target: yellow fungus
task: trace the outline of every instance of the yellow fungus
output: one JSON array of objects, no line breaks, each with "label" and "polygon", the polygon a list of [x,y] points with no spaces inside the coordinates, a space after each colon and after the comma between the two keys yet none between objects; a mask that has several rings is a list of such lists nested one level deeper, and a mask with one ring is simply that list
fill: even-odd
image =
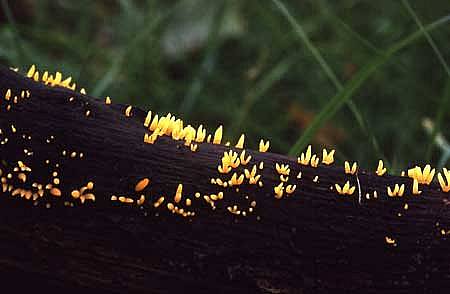
[{"label": "yellow fungus", "polygon": [[126,117],[130,117],[131,115],[132,106],[130,104],[125,110],[125,115]]},{"label": "yellow fungus", "polygon": [[81,88],[80,93],[86,95],[86,90],[83,88]]},{"label": "yellow fungus", "polygon": [[351,167],[350,166],[350,165],[348,161],[345,161],[344,166],[346,175],[347,174],[352,174],[352,175],[356,173],[357,169],[357,164],[355,161]]},{"label": "yellow fungus", "polygon": [[313,155],[312,156],[310,160],[310,165],[313,167],[317,167],[319,163],[319,159],[315,154]]},{"label": "yellow fungus", "polygon": [[29,69],[26,76],[29,78],[32,78],[34,75],[36,68],[34,64],[29,68]]},{"label": "yellow fungus", "polygon": [[438,180],[442,191],[446,193],[450,191],[450,171],[449,171],[445,168],[443,168],[443,172],[445,177],[445,181],[440,171],[438,174]]},{"label": "yellow fungus", "polygon": [[393,238],[386,236],[385,235],[385,239],[386,243],[392,245],[396,244],[396,240]]},{"label": "yellow fungus", "polygon": [[335,151],[334,149],[329,152],[324,148],[322,151],[322,163],[326,164],[324,165],[329,165],[333,163],[334,161],[334,155]]},{"label": "yellow fungus", "polygon": [[214,144],[220,144],[222,139],[223,128],[221,124],[217,129],[214,134],[213,143]]},{"label": "yellow fungus", "polygon": [[244,165],[248,164],[251,159],[251,155],[249,155],[246,159],[245,154],[246,156],[246,152],[247,151],[243,150],[240,155],[240,162],[243,166]]},{"label": "yellow fungus", "polygon": [[57,188],[52,188],[51,187],[50,192],[53,196],[60,197],[61,195],[61,191]]},{"label": "yellow fungus", "polygon": [[429,185],[432,181],[434,177],[435,172],[435,168],[431,169],[431,166],[427,164],[424,168],[423,170],[418,166],[408,170],[408,177],[418,180],[419,184],[424,184]]},{"label": "yellow fungus", "polygon": [[280,199],[282,198],[284,189],[283,184],[284,183],[280,183],[279,185],[274,187],[275,197],[275,198]]},{"label": "yellow fungus", "polygon": [[245,134],[241,134],[240,138],[238,140],[237,145],[236,143],[235,147],[240,149],[244,148],[245,136]]},{"label": "yellow fungus", "polygon": [[178,185],[174,199],[175,202],[178,203],[181,201],[182,195],[182,190],[183,186],[182,184],[178,184]]},{"label": "yellow fungus", "polygon": [[312,152],[311,148],[312,148],[310,144],[307,148],[306,154],[302,152],[300,157],[298,159],[298,163],[302,164],[303,165],[309,165],[311,157]]},{"label": "yellow fungus", "polygon": [[197,151],[198,145],[196,144],[190,144],[190,150],[193,152]]},{"label": "yellow fungus", "polygon": [[[422,193],[423,192],[419,190],[419,186],[418,186],[419,184],[417,179],[413,179],[413,187],[412,192],[414,195],[418,195]],[[438,179],[440,174],[440,172],[438,175]]]},{"label": "yellow fungus", "polygon": [[5,95],[5,100],[10,100],[11,94],[11,89],[8,89]]},{"label": "yellow fungus", "polygon": [[402,197],[404,193],[405,186],[406,185],[402,184],[401,185],[395,184],[394,189],[391,189],[391,187],[387,186],[387,193],[389,197],[394,197],[399,196],[397,197]]},{"label": "yellow fungus", "polygon": [[145,189],[149,183],[151,181],[147,178],[144,178],[140,180],[135,186],[135,191],[138,192],[139,192]]},{"label": "yellow fungus", "polygon": [[105,100],[105,104],[108,105],[110,105],[112,102],[110,97],[108,96],[106,96]]},{"label": "yellow fungus", "polygon": [[262,138],[259,143],[259,152],[267,152],[269,148],[270,144],[270,142],[268,141],[264,142],[264,141]]},{"label": "yellow fungus", "polygon": [[290,170],[289,165],[285,164],[287,165],[281,164],[281,165],[277,163],[275,164],[276,170],[278,173],[279,174],[288,176],[290,174]]},{"label": "yellow fungus", "polygon": [[296,185],[287,185],[285,190],[287,194],[292,194],[296,189]]},{"label": "yellow fungus", "polygon": [[382,160],[380,159],[378,163],[378,164],[377,168],[376,173],[378,176],[382,176],[386,173],[387,169],[385,168]]},{"label": "yellow fungus", "polygon": [[339,194],[344,195],[351,195],[353,194],[355,190],[355,186],[350,187],[350,183],[348,180],[341,189],[340,185],[336,184],[335,185],[336,190]]},{"label": "yellow fungus", "polygon": [[144,121],[144,126],[148,128],[149,126],[150,125],[152,112],[149,110],[147,113],[146,117]]}]

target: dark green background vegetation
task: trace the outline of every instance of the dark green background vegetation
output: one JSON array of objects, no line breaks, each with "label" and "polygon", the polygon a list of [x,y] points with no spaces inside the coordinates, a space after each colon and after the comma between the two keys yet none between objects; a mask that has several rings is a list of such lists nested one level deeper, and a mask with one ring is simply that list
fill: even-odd
[{"label": "dark green background vegetation", "polygon": [[[242,131],[247,134],[246,146],[256,148],[260,138],[270,138],[273,152],[288,153],[300,137],[299,148],[312,141],[317,152],[323,146],[336,148],[338,160],[358,160],[365,168],[374,169],[378,158],[384,158],[396,172],[412,164],[430,162],[436,165],[446,164],[450,148],[443,141],[439,146],[433,145],[432,135],[421,124],[428,117],[446,137],[450,138],[450,71],[446,62],[450,62],[450,4],[449,0],[433,1],[369,1],[347,0],[340,1],[236,0],[133,1],[129,0],[78,1],[64,0],[28,0],[12,1],[0,0],[0,63],[19,67],[22,72],[35,63],[40,70],[62,71],[65,76],[72,75],[79,86],[85,87],[89,94],[100,97],[111,96],[114,102],[132,104],[163,114],[170,112],[195,125],[202,123],[211,131],[219,124],[225,125],[225,138],[235,142]],[[304,130],[309,126],[319,127],[312,138]],[[435,22],[433,29],[426,26]],[[407,38],[415,33],[415,39]]]}]

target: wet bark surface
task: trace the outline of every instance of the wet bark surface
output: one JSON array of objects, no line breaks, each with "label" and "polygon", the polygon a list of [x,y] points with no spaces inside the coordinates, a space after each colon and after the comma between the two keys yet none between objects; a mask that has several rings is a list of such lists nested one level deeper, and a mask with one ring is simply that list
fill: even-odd
[{"label": "wet bark surface", "polygon": [[[50,88],[3,67],[0,72],[0,116],[1,140],[8,139],[6,143],[0,145],[1,176],[8,187],[0,191],[0,279],[5,288],[74,292],[123,293],[362,293],[441,293],[450,287],[450,272],[449,235],[444,234],[450,227],[449,197],[435,184],[419,187],[424,192],[419,196],[411,194],[411,178],[386,175],[379,177],[372,172],[361,170],[355,175],[346,174],[338,165],[313,167],[298,164],[297,159],[267,152],[245,151],[253,157],[248,166],[264,162],[264,168],[260,170],[263,186],[245,184],[238,187],[226,188],[211,184],[211,179],[223,176],[217,170],[224,152],[236,148],[200,142],[195,153],[182,142],[163,135],[153,144],[143,143],[143,137],[147,130],[143,125],[146,112],[133,107],[130,118],[123,115],[127,105],[116,104],[106,105],[103,101],[62,88]],[[291,171],[289,182],[298,186],[295,192],[280,199],[274,198],[274,188],[280,181],[274,163],[289,164]],[[183,200],[189,196],[193,205],[184,208],[195,212],[195,216],[187,217],[168,211],[166,204],[173,199],[178,183],[183,183]],[[42,198],[26,200],[25,191],[33,191],[33,183],[57,186],[62,196],[54,196],[48,188]],[[92,181],[96,201],[74,199],[70,193]],[[359,180],[361,190],[350,196],[340,195],[332,188],[336,182],[342,186],[347,180],[356,187]],[[147,199],[142,206],[111,201],[111,195],[124,195],[136,201],[142,194]],[[216,208],[193,195],[197,192],[206,195],[224,192],[224,198],[216,203]],[[404,197],[387,197],[385,187],[404,183],[406,188]],[[245,216],[230,213],[227,208],[237,204],[242,211],[248,210],[254,200],[256,204],[253,211]],[[18,177],[17,165],[19,161],[30,167],[25,181]],[[151,182],[143,192],[134,191],[135,183],[146,176]],[[8,89],[19,98],[17,103],[3,98]],[[153,204],[161,195],[168,199],[156,209]],[[30,91],[30,97],[20,98],[20,92]],[[57,185],[52,182],[56,176],[61,182]],[[295,176],[302,171],[301,180]]]}]

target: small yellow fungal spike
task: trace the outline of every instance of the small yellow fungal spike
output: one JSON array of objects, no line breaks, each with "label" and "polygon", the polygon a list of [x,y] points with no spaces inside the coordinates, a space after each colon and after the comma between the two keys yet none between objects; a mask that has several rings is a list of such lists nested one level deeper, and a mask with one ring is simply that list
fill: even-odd
[{"label": "small yellow fungal spike", "polygon": [[396,244],[396,240],[387,236],[385,236],[385,240],[387,244],[393,245]]},{"label": "small yellow fungal spike", "polygon": [[406,185],[402,184],[401,185],[395,184],[393,191],[388,185],[387,188],[387,193],[389,197],[394,197],[399,196],[397,197],[402,197],[404,193],[405,186]]},{"label": "small yellow fungal spike", "polygon": [[288,176],[290,174],[290,170],[289,165],[285,164],[287,165],[281,164],[281,165],[277,163],[276,164],[275,166],[278,173],[278,174]]},{"label": "small yellow fungal spike", "polygon": [[249,155],[246,159],[245,154],[246,156],[246,152],[247,151],[243,150],[240,155],[240,163],[243,165],[247,165],[251,159],[251,155]]},{"label": "small yellow fungal spike", "polygon": [[285,190],[287,194],[292,194],[296,189],[296,185],[287,185],[286,190]]},{"label": "small yellow fungal spike", "polygon": [[83,88],[81,88],[80,93],[84,95],[86,95],[86,90]]},{"label": "small yellow fungal spike", "polygon": [[134,107],[130,105],[129,104],[125,110],[125,115],[126,117],[130,117],[131,115],[131,109]]},{"label": "small yellow fungal spike", "polygon": [[380,159],[378,163],[378,164],[377,168],[376,173],[378,176],[382,176],[386,173],[387,169],[384,166],[383,160]]},{"label": "small yellow fungal spike", "polygon": [[236,145],[235,146],[235,147],[240,149],[244,148],[245,136],[245,134],[241,134],[241,135]]},{"label": "small yellow fungal spike", "polygon": [[259,152],[267,152],[269,148],[270,144],[270,142],[268,141],[264,142],[264,141],[262,138],[259,143]]},{"label": "small yellow fungal spike", "polygon": [[332,150],[328,153],[326,149],[324,148],[322,152],[322,163],[326,165],[331,165],[334,161],[334,155],[335,151],[334,149]]},{"label": "small yellow fungal spike", "polygon": [[54,195],[52,196],[60,197],[62,195],[60,190],[57,188],[51,188],[50,190],[50,194]]},{"label": "small yellow fungal spike", "polygon": [[298,163],[302,164],[303,165],[309,165],[311,157],[312,152],[312,148],[310,144],[307,148],[306,154],[302,152],[300,157],[298,159]]},{"label": "small yellow fungal spike", "polygon": [[182,195],[182,190],[183,186],[182,184],[178,184],[177,190],[175,195],[174,200],[177,204],[178,203],[181,201]]},{"label": "small yellow fungal spike", "polygon": [[356,173],[357,169],[357,164],[355,161],[351,167],[350,166],[350,165],[348,161],[345,161],[344,166],[346,175],[347,174],[352,174],[352,175]]},{"label": "small yellow fungal spike", "polygon": [[341,189],[340,185],[336,184],[335,185],[336,190],[339,194],[344,195],[351,195],[353,194],[355,190],[355,186],[350,186],[350,182],[348,180]]},{"label": "small yellow fungal spike", "polygon": [[158,128],[159,121],[157,113],[153,118],[153,119],[150,125],[149,130],[152,131],[156,130],[157,126]]},{"label": "small yellow fungal spike", "polygon": [[213,143],[214,144],[220,144],[222,139],[223,128],[221,124],[217,129],[214,134]]},{"label": "small yellow fungal spike", "polygon": [[311,167],[317,167],[319,163],[319,159],[315,154],[313,155],[312,156],[310,162]]},{"label": "small yellow fungal spike", "polygon": [[29,78],[32,78],[34,75],[36,68],[34,64],[29,68],[29,69],[26,76]]},{"label": "small yellow fungal spike", "polygon": [[450,191],[450,171],[449,171],[445,168],[443,168],[443,172],[445,177],[445,181],[440,171],[438,174],[438,180],[442,191],[446,193]]},{"label": "small yellow fungal spike", "polygon": [[419,184],[424,184],[429,185],[432,181],[434,177],[435,172],[435,168],[431,169],[431,165],[426,165],[424,169],[423,170],[418,166],[408,170],[408,177],[418,180]]},{"label": "small yellow fungal spike", "polygon": [[282,198],[284,189],[283,184],[284,183],[280,183],[278,186],[274,187],[275,197],[275,198],[280,199]]},{"label": "small yellow fungal spike", "polygon": [[139,192],[145,189],[148,185],[150,181],[148,178],[144,178],[140,180],[135,186],[135,191],[138,192]]},{"label": "small yellow fungal spike", "polygon": [[192,152],[196,152],[198,147],[198,145],[196,144],[190,144],[190,149]]},{"label": "small yellow fungal spike", "polygon": [[5,95],[5,100],[10,100],[11,94],[12,96],[11,89],[8,89]]},{"label": "small yellow fungal spike", "polygon": [[[413,186],[412,193],[415,195],[419,195],[423,192],[419,190],[419,184],[417,179],[413,179]],[[439,179],[440,174],[439,172],[438,177]]]}]

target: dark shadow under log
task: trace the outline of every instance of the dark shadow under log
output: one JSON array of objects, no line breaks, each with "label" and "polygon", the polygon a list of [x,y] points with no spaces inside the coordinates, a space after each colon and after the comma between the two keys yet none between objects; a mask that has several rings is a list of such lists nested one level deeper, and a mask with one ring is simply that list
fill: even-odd
[{"label": "dark shadow under log", "polygon": [[[416,293],[444,293],[450,286],[450,213],[447,194],[442,192],[438,184],[421,185],[422,195],[411,194],[412,181],[409,177],[381,176],[360,169],[357,176],[345,174],[342,167],[320,165],[316,168],[298,164],[296,159],[280,155],[246,150],[252,157],[247,168],[264,161],[264,168],[259,171],[264,186],[244,184],[237,189],[211,184],[211,177],[229,179],[233,173],[222,175],[217,170],[224,152],[233,149],[240,153],[240,149],[200,142],[195,153],[181,141],[176,141],[167,136],[159,137],[154,144],[143,143],[144,134],[149,132],[143,125],[146,113],[136,108],[132,108],[130,118],[124,115],[127,106],[104,102],[63,88],[46,86],[2,67],[0,71],[0,142],[0,154],[3,188],[0,195],[0,288],[75,291],[102,293]],[[274,163],[290,164],[290,183],[298,187],[290,197],[274,198],[274,188],[280,181]],[[184,217],[167,209],[180,183],[184,184],[179,207],[195,212],[195,216]],[[359,179],[362,197],[360,201],[357,190],[352,196],[339,195],[333,188],[335,183],[342,185],[348,180],[355,187]],[[72,191],[85,187],[90,181],[94,187],[87,190],[95,196],[95,201],[87,200],[82,204],[79,198],[71,196]],[[38,188],[32,183],[56,186],[61,196],[49,187],[35,201],[26,199],[26,190],[37,194]],[[386,187],[404,183],[406,188],[404,197],[387,197]],[[203,199],[203,195],[217,194],[224,192],[223,199],[215,201],[215,210]],[[135,192],[136,182],[147,177],[151,183],[141,192]],[[113,195],[126,197],[135,201],[129,204],[110,200]],[[247,215],[234,215],[227,209],[236,205]],[[20,161],[32,170],[20,176]],[[163,195],[165,200],[157,209],[153,205]],[[135,204],[142,194],[146,197],[141,206]],[[3,99],[9,88],[13,95],[8,99]],[[21,92],[29,90],[29,97],[21,98]],[[184,204],[188,197],[193,201],[191,207]],[[303,174],[300,180],[296,176],[300,170]],[[200,199],[194,196],[196,192],[202,193]],[[243,173],[243,166],[235,170]],[[375,190],[379,197],[372,197]]]}]

